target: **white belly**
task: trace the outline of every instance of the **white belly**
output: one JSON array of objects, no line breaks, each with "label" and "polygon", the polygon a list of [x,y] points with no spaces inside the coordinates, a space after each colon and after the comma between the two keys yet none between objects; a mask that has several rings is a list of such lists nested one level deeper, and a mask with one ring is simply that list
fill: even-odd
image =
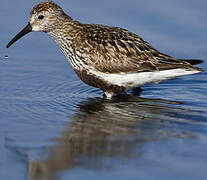
[{"label": "white belly", "polygon": [[126,89],[127,90],[134,87],[138,87],[148,83],[157,83],[161,81],[173,78],[184,75],[194,74],[199,72],[201,71],[192,71],[184,69],[174,69],[170,70],[167,70],[151,72],[147,72],[131,73],[118,73],[114,74],[97,72],[93,71],[90,73],[93,73],[98,76],[101,77],[110,84],[121,86],[125,87]]}]

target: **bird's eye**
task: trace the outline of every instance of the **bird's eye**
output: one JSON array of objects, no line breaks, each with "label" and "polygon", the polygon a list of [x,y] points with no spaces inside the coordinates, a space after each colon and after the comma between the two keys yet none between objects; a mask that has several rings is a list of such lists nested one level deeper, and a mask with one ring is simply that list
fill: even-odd
[{"label": "bird's eye", "polygon": [[43,15],[39,15],[38,18],[39,19],[41,20],[45,17]]}]

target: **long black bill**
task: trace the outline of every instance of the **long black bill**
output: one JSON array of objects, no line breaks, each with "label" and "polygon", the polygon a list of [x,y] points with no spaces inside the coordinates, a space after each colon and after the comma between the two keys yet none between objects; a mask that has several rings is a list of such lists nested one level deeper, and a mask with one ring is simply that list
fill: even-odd
[{"label": "long black bill", "polygon": [[21,31],[8,43],[6,47],[8,48],[15,42],[22,37],[28,33],[32,31],[32,28],[29,22],[26,27]]}]

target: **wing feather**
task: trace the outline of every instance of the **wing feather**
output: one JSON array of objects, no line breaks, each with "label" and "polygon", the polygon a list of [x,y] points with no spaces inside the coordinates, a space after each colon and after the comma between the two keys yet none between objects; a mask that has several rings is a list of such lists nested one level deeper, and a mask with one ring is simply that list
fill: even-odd
[{"label": "wing feather", "polygon": [[130,32],[124,29],[116,27],[105,26],[101,25],[95,25],[87,24],[89,25],[84,25],[84,27],[80,33],[81,48],[84,49],[85,55],[86,53],[88,57],[87,64],[91,66],[98,71],[106,73],[119,73],[134,72],[157,71],[166,70],[178,68],[184,68],[194,70],[198,70],[187,62],[180,60],[159,52],[147,42],[137,35]]}]

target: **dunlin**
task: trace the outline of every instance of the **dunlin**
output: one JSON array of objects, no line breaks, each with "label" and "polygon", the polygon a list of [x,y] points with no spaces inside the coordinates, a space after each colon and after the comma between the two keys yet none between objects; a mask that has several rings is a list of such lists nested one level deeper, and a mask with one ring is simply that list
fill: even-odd
[{"label": "dunlin", "polygon": [[44,1],[35,6],[31,11],[28,25],[8,43],[7,48],[11,46],[16,41],[26,34],[32,31],[39,31],[47,33],[51,37],[52,37],[59,46],[70,63],[72,67],[82,81],[91,86],[97,87],[104,91],[106,97],[111,98],[113,95],[122,93],[129,89],[141,86],[148,83],[155,83],[180,76],[201,72],[202,70],[191,65],[202,63],[202,60],[180,60],[159,52],[147,42],[137,35],[118,27],[112,27],[103,25],[91,24],[84,24],[72,19],[71,17],[65,14],[61,7],[51,1]]}]

